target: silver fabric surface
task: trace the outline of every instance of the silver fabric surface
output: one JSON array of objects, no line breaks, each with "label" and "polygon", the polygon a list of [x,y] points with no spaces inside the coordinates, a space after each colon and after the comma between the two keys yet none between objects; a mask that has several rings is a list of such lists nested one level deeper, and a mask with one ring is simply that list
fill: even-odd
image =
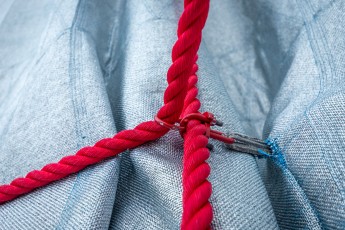
[{"label": "silver fabric surface", "polygon": [[[271,141],[275,155],[269,159],[258,159],[249,155],[230,151],[221,143],[211,140],[215,147],[209,160],[213,190],[211,200],[214,211],[213,229],[345,229],[345,161],[343,155],[345,151],[345,127],[344,62],[345,52],[344,21],[345,5],[344,1],[308,0],[294,1],[272,0],[211,0],[211,7],[199,53],[199,97],[202,103],[202,110],[214,113],[225,124],[220,130],[227,132],[238,132]],[[77,1],[2,0],[0,4],[0,184],[8,183],[15,178],[75,152],[82,147],[153,118],[163,102],[163,93],[166,87],[166,73],[171,63],[171,49],[176,39],[177,22],[183,6],[182,1],[125,0]],[[160,139],[86,169],[79,173],[0,206],[0,229],[179,229],[182,209],[182,187],[181,183],[183,143],[179,133],[172,131]]]}]

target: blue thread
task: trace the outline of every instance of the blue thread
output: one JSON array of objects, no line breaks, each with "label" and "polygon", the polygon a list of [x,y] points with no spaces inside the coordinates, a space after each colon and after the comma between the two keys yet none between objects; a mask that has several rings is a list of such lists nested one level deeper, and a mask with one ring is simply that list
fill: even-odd
[{"label": "blue thread", "polygon": [[266,152],[259,148],[258,151],[259,154],[261,154],[257,157],[260,158],[269,158],[270,156],[270,155],[266,153]]},{"label": "blue thread", "polygon": [[[267,156],[270,158],[280,165],[284,167],[288,166],[287,165],[284,157],[277,143],[277,139],[276,138],[272,139],[269,138],[265,140],[265,143],[271,148],[272,154]],[[261,154],[262,154],[259,150],[257,151]]]}]

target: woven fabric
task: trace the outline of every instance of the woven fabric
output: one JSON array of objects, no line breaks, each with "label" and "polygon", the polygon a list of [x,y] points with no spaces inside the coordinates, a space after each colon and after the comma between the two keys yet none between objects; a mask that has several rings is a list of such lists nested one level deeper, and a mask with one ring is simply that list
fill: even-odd
[{"label": "woven fabric", "polygon": [[[311,0],[292,1],[274,0],[213,0],[199,53],[199,95],[203,111],[210,111],[225,123],[221,131],[228,132],[234,131],[269,140],[276,156],[269,159],[257,159],[249,155],[230,151],[221,143],[211,140],[215,147],[209,160],[213,190],[211,200],[214,211],[213,229],[343,229],[345,225],[345,161],[343,155],[345,148],[345,101],[343,77],[345,68],[344,23],[345,3],[341,1]],[[171,63],[171,48],[176,39],[177,22],[183,8],[182,1],[165,0],[159,1],[111,0],[93,1],[89,0],[69,1],[45,0],[2,0],[0,10],[0,184],[8,183],[15,178],[75,152],[82,147],[153,118],[162,103],[163,93],[166,87],[166,72]],[[171,131],[163,138],[86,169],[79,173],[0,206],[0,229],[179,229],[182,209],[182,188],[181,181],[183,144],[178,132]]]}]

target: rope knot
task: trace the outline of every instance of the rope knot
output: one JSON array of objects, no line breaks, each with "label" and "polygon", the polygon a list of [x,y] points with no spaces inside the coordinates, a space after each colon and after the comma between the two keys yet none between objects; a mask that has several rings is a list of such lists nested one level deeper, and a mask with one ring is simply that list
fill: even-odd
[{"label": "rope knot", "polygon": [[[197,120],[199,121],[206,126],[206,131],[205,136],[209,138],[212,138],[218,140],[227,144],[233,144],[235,140],[232,138],[227,137],[225,134],[216,130],[211,129],[211,126],[222,126],[223,124],[221,121],[217,120],[213,114],[209,112],[199,113],[192,113],[188,114],[178,121],[178,122],[174,124],[170,124],[164,121],[157,116],[154,118],[157,123],[169,129],[174,130],[178,130],[183,138],[186,131],[186,128],[189,121],[193,120]],[[212,146],[212,145],[209,144],[208,146],[211,150]]]}]

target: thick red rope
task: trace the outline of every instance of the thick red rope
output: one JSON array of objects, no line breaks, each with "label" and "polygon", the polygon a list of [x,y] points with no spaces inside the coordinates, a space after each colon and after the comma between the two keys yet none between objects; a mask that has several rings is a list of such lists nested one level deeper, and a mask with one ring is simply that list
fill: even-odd
[{"label": "thick red rope", "polygon": [[[213,216],[212,208],[209,200],[212,190],[211,183],[207,181],[207,179],[210,173],[210,167],[206,161],[210,155],[210,151],[206,146],[208,143],[208,139],[205,135],[207,127],[198,120],[190,120],[185,128],[184,141],[183,176],[183,209],[181,229],[209,229]],[[189,87],[187,95],[185,99],[185,105],[182,117],[194,113],[198,113],[200,108],[200,102],[196,97],[198,93],[198,90],[196,86],[197,81],[197,77],[194,73],[189,79]],[[197,70],[197,66],[195,63],[194,67],[195,73]]]},{"label": "thick red rope", "polygon": [[[169,124],[173,124],[179,121],[180,116],[198,112],[201,102],[196,98],[198,91],[196,87],[197,78],[195,74],[197,70],[196,59],[201,40],[201,33],[206,21],[209,7],[209,0],[185,0],[185,7],[178,24],[178,38],[172,49],[172,64],[169,69],[167,75],[168,86],[164,94],[164,104],[157,114],[158,118]],[[100,140],[95,145],[82,148],[74,155],[64,157],[57,163],[52,163],[45,166],[40,170],[31,171],[23,178],[17,178],[7,185],[0,185],[0,203],[12,200],[21,195],[77,172],[88,166],[114,156],[128,149],[132,149],[149,141],[155,140],[167,133],[170,130],[154,121],[148,121],[140,124],[133,129],[121,131],[113,137]],[[184,148],[183,173],[183,213],[181,229],[208,229],[212,220],[212,209],[208,200],[211,194],[211,184],[206,180],[211,170],[206,161],[210,154],[206,146],[209,139],[205,136],[206,126],[197,120],[192,120],[187,123],[184,136],[185,140]]]}]

